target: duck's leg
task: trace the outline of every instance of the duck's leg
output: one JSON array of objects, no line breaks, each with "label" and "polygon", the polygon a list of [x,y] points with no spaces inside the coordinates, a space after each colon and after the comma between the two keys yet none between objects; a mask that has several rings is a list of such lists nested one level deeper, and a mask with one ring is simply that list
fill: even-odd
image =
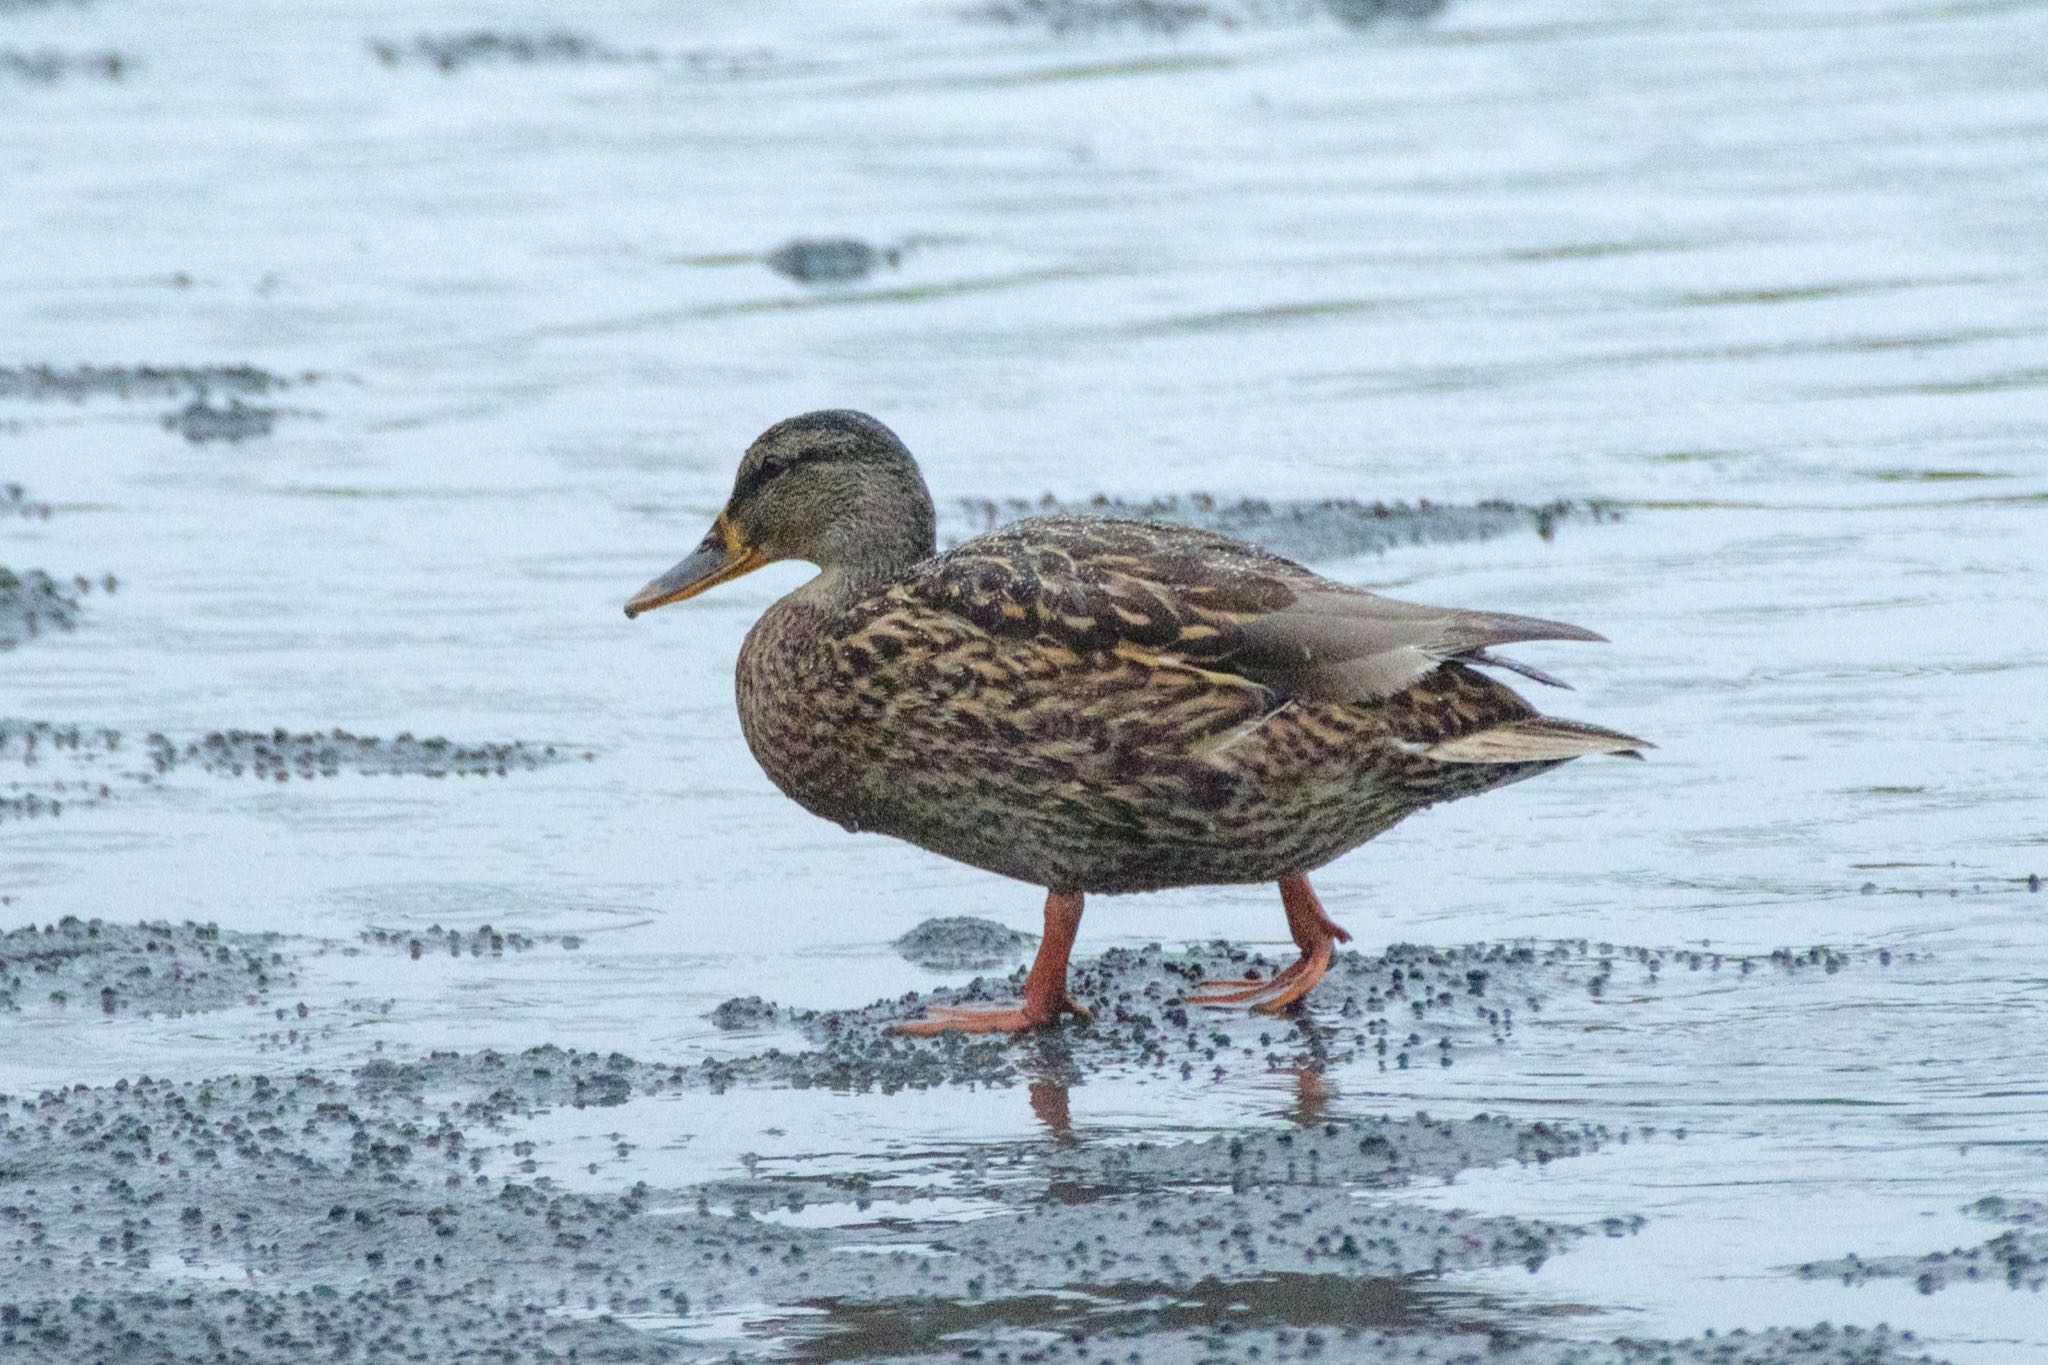
[{"label": "duck's leg", "polygon": [[1072,1000],[1066,989],[1068,963],[1081,918],[1083,898],[1080,893],[1047,892],[1044,935],[1025,984],[1021,1003],[1014,1007],[978,1007],[928,1006],[925,1018],[896,1024],[890,1032],[915,1036],[931,1036],[946,1032],[1015,1032],[1051,1025],[1064,1013],[1088,1018],[1090,1012]]},{"label": "duck's leg", "polygon": [[1268,980],[1240,979],[1204,981],[1186,996],[1189,1003],[1203,1005],[1249,1004],[1260,1012],[1278,1012],[1308,993],[1327,971],[1336,943],[1350,941],[1351,935],[1326,915],[1304,874],[1289,874],[1278,881],[1291,934],[1301,953],[1295,962]]}]

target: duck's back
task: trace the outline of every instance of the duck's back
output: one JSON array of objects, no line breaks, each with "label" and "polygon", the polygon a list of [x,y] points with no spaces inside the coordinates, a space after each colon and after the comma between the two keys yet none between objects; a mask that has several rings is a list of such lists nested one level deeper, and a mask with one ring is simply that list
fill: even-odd
[{"label": "duck's back", "polygon": [[772,780],[810,810],[854,828],[888,833],[973,865],[1060,890],[1114,891],[1272,879],[1319,866],[1425,805],[1523,777],[1580,753],[1628,749],[1627,736],[1542,718],[1513,691],[1468,667],[1492,643],[1543,638],[1599,638],[1558,623],[1401,604],[1332,582],[1293,562],[1211,532],[1132,521],[1059,517],[1020,521],[917,564],[895,581],[843,599],[800,590],[764,614],[740,656],[740,711],[749,742]]}]

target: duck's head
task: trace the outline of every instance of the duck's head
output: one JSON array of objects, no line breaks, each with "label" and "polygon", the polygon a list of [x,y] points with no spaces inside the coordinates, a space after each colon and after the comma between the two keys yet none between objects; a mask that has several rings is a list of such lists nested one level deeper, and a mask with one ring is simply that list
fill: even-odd
[{"label": "duck's head", "polygon": [[912,456],[893,432],[874,418],[851,410],[826,410],[790,418],[771,427],[755,440],[743,456],[731,495],[695,551],[634,595],[624,607],[627,617],[685,599],[777,560],[804,560],[860,583],[888,577],[934,552],[934,510],[929,494]]}]

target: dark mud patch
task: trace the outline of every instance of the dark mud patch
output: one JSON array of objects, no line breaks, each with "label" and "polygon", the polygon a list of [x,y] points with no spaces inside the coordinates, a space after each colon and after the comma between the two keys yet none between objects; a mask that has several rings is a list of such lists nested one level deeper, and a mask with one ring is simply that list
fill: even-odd
[{"label": "dark mud patch", "polygon": [[487,924],[467,933],[435,924],[422,931],[389,930],[378,928],[363,931],[358,937],[363,943],[404,953],[415,962],[427,956],[468,957],[477,959],[523,953],[550,944],[569,950],[580,948],[583,942],[579,936],[562,934],[530,935],[515,931],[500,931]]},{"label": "dark mud patch", "polygon": [[670,50],[648,47],[620,47],[574,31],[556,30],[538,33],[476,30],[438,35],[421,35],[408,40],[372,39],[368,48],[379,63],[387,67],[423,66],[450,75],[471,67],[497,65],[638,65],[670,67],[698,76],[734,78],[760,74],[775,65],[773,55],[765,50],[721,51],[706,49]]},{"label": "dark mud patch", "polygon": [[[190,740],[174,740],[158,732],[147,735],[138,749],[126,747],[120,730],[37,721],[0,721],[0,768],[13,770],[0,794],[0,819],[60,815],[68,808],[97,803],[155,784],[179,772],[193,770],[228,778],[250,777],[276,782],[345,776],[418,776],[431,778],[501,776],[595,756],[579,748],[521,742],[464,744],[437,737],[418,740],[408,733],[389,740],[353,735],[346,731],[314,732],[226,730]],[[519,939],[520,947],[535,941],[568,941],[547,935],[543,940]],[[485,926],[479,934],[505,940]],[[446,951],[446,943],[436,942],[434,951]]]},{"label": "dark mud patch", "polygon": [[778,1006],[757,995],[727,999],[709,1013],[708,1018],[719,1030],[731,1032],[764,1030],[776,1026],[782,1016]]},{"label": "dark mud patch", "polygon": [[1801,1264],[1798,1273],[1804,1279],[1835,1279],[1852,1286],[1878,1279],[1912,1279],[1921,1293],[1932,1294],[1956,1284],[2003,1284],[2011,1288],[2040,1292],[2048,1283],[2048,1203],[2025,1199],[2008,1199],[1992,1196],[1969,1204],[1964,1211],[1992,1222],[2008,1224],[2007,1230],[1976,1246],[1923,1255],[1867,1258],[1851,1255],[1839,1260]]},{"label": "dark mud patch", "polygon": [[54,84],[73,79],[119,81],[136,70],[134,61],[118,52],[69,53],[52,49],[30,51],[0,50],[0,81],[11,81],[28,84]]},{"label": "dark mud patch", "polygon": [[226,932],[213,925],[153,923],[129,925],[68,917],[54,925],[25,927],[0,935],[0,1010],[15,1012],[40,1006],[96,1009],[105,1014],[177,1014],[262,1002],[275,987],[295,983],[297,974],[280,949],[278,936]]},{"label": "dark mud patch", "polygon": [[18,572],[0,565],[0,650],[9,649],[51,630],[68,631],[74,629],[82,610],[82,599],[96,589],[111,594],[119,586],[111,574],[95,580],[79,575],[60,580],[37,568]]},{"label": "dark mud patch", "polygon": [[[990,1301],[942,1302],[908,1299],[869,1303],[819,1299],[803,1306],[823,1318],[788,1324],[795,1343],[788,1359],[811,1362],[904,1358],[951,1348],[945,1359],[1053,1359],[1042,1347],[1048,1335],[1084,1339],[1112,1353],[1104,1359],[1152,1360],[1151,1343],[1160,1333],[1204,1332],[1204,1345],[1189,1356],[1190,1362],[1226,1359],[1216,1348],[1240,1340],[1248,1347],[1262,1335],[1292,1346],[1285,1329],[1346,1329],[1345,1340],[1356,1340],[1371,1329],[1418,1329],[1437,1317],[1432,1296],[1409,1280],[1391,1277],[1279,1274],[1235,1281],[1211,1277],[1190,1285],[1151,1283],[1108,1284],[1050,1294],[1009,1296]],[[1138,1349],[1120,1357],[1115,1352],[1125,1337]],[[1283,1349],[1274,1359],[1290,1360],[1297,1352]],[[1306,1343],[1304,1354],[1315,1355],[1317,1345]],[[1010,1358],[1005,1345],[1021,1353]]]},{"label": "dark mud patch", "polygon": [[106,776],[110,757],[120,749],[120,734],[110,729],[0,720],[0,763],[14,769],[0,798],[0,820],[62,814],[67,805],[94,804],[112,795]]},{"label": "dark mud patch", "polygon": [[270,435],[282,410],[277,408],[243,403],[239,398],[232,398],[224,405],[213,405],[203,398],[195,398],[184,407],[162,419],[163,426],[195,445],[223,442],[233,444]]},{"label": "dark mud patch", "polygon": [[893,946],[906,961],[935,970],[987,969],[1017,960],[1034,947],[1038,939],[991,920],[974,917],[957,916],[928,919],[895,940]]},{"label": "dark mud patch", "polygon": [[972,536],[1025,516],[1072,515],[1127,517],[1195,527],[1234,536],[1294,558],[1321,560],[1382,553],[1401,546],[1476,541],[1529,531],[1548,541],[1564,523],[1601,524],[1620,520],[1621,512],[1605,503],[1563,500],[1536,505],[1497,501],[1468,504],[1366,502],[1352,499],[1273,501],[1262,499],[1221,499],[1205,494],[1136,500],[1098,496],[1087,499],[961,499],[958,506]]},{"label": "dark mud patch", "polygon": [[247,364],[194,366],[174,365],[105,366],[89,365],[62,367],[42,365],[0,366],[0,399],[81,402],[98,397],[115,399],[201,397],[217,393],[259,396],[318,381],[323,377],[311,371],[289,378]]},{"label": "dark mud patch", "polygon": [[1171,37],[1202,28],[1240,29],[1296,25],[1331,20],[1350,27],[1369,27],[1390,20],[1422,21],[1433,17],[1446,7],[1446,0],[1243,0],[1239,3],[1207,3],[1202,0],[1001,0],[967,11],[972,18],[1008,26],[1043,29],[1057,36],[1126,33]]},{"label": "dark mud patch", "polygon": [[1086,1147],[1057,1152],[1048,1163],[1078,1189],[1159,1189],[1182,1185],[1226,1185],[1236,1191],[1269,1185],[1329,1185],[1384,1188],[1427,1179],[1445,1179],[1469,1169],[1507,1164],[1541,1164],[1597,1149],[1609,1137],[1604,1128],[1541,1123],[1519,1124],[1505,1117],[1482,1114],[1466,1122],[1437,1121],[1424,1114],[1410,1118],[1311,1123],[1296,1130],[1220,1135],[1203,1141]]},{"label": "dark mud patch", "polygon": [[1384,1071],[1420,1066],[1450,1067],[1470,1050],[1505,1046],[1521,1021],[1562,996],[1654,991],[1667,974],[1829,973],[1853,965],[1890,964],[1893,954],[1814,948],[1743,957],[1691,950],[1666,951],[1576,941],[1541,945],[1488,943],[1441,949],[1398,944],[1379,956],[1340,953],[1309,1002],[1311,1008],[1278,1017],[1190,1005],[1185,995],[1204,979],[1269,977],[1284,964],[1223,942],[1185,951],[1116,949],[1072,964],[1069,987],[1094,1017],[1016,1039],[957,1034],[926,1040],[891,1034],[893,1024],[919,1016],[926,1004],[970,1005],[1015,1002],[1026,970],[851,1010],[821,1011],[774,1005],[776,1022],[800,1030],[812,1048],[706,1060],[691,1069],[685,1083],[718,1091],[738,1086],[769,1085],[888,1093],[950,1085],[1033,1085],[1049,1113],[1061,1109],[1063,1089],[1071,1080],[1112,1069],[1222,1080],[1234,1074],[1287,1075],[1303,1080],[1298,1112],[1312,1121],[1321,1111],[1311,1080],[1332,1066],[1362,1063]]},{"label": "dark mud patch", "polygon": [[406,775],[431,777],[505,775],[513,771],[531,770],[579,757],[592,759],[592,753],[523,742],[463,744],[437,737],[418,739],[405,732],[392,739],[359,736],[337,729],[324,733],[275,730],[264,732],[239,730],[215,731],[201,739],[180,743],[154,733],[146,737],[146,753],[157,775],[184,768],[196,768],[212,774],[283,781],[354,774],[383,776]]},{"label": "dark mud patch", "polygon": [[[1295,1328],[1276,1327],[1254,1315],[1249,1323],[1234,1315],[1211,1327],[1156,1330],[1127,1325],[1088,1336],[1088,1345],[1104,1352],[1103,1359],[1153,1365],[1246,1365],[1294,1361],[1400,1361],[1420,1365],[1789,1365],[1935,1365],[1912,1334],[1880,1326],[1868,1329],[1824,1324],[1810,1328],[1743,1331],[1672,1341],[1621,1338],[1608,1342],[1559,1342],[1479,1323],[1449,1324],[1450,1336],[1387,1329],[1372,1319],[1327,1321]],[[886,1356],[896,1365],[930,1365],[967,1358],[1004,1362],[1060,1359],[1029,1338],[1013,1333],[1000,1335],[964,1334],[948,1342],[946,1353]],[[799,1354],[798,1359],[813,1361],[878,1358],[861,1354]]]},{"label": "dark mud patch", "polygon": [[47,520],[52,514],[51,505],[30,498],[22,485],[10,483],[0,488],[0,516],[8,516],[31,520]]},{"label": "dark mud patch", "polygon": [[288,377],[245,364],[196,366],[0,366],[0,400],[83,403],[93,400],[182,399],[182,404],[160,418],[162,427],[194,444],[235,443],[270,435],[280,417],[316,415],[245,400],[271,395],[299,386],[321,382],[326,376],[310,371]]},{"label": "dark mud patch", "polygon": [[906,251],[903,245],[874,245],[853,237],[790,240],[767,254],[761,259],[775,273],[804,284],[832,284],[849,283],[864,279],[885,267],[894,268],[900,265]]},{"label": "dark mud patch", "polygon": [[324,1284],[306,1292],[270,1293],[254,1290],[160,1290],[77,1295],[10,1304],[0,1309],[0,1347],[36,1352],[27,1358],[56,1365],[104,1365],[113,1361],[147,1362],[151,1365],[217,1365],[221,1362],[426,1361],[440,1358],[419,1349],[420,1335],[430,1327],[442,1342],[489,1344],[488,1360],[654,1362],[699,1358],[697,1353],[650,1337],[607,1316],[571,1320],[537,1304],[522,1314],[497,1307],[425,1300],[416,1290],[376,1288],[342,1292]]}]

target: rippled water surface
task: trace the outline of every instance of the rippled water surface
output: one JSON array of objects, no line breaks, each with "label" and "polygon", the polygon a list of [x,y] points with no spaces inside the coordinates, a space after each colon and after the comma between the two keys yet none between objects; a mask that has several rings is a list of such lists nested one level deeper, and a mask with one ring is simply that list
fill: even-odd
[{"label": "rippled water surface", "polygon": [[[0,79],[0,366],[252,364],[290,386],[199,400],[269,409],[268,431],[195,442],[175,428],[193,393],[0,394],[0,474],[51,510],[0,522],[0,565],[119,581],[0,658],[0,716],[119,729],[111,772],[143,767],[143,735],[280,727],[553,744],[568,761],[502,777],[233,780],[184,768],[63,813],[0,823],[0,923],[171,918],[324,939],[299,989],[314,1013],[286,1063],[268,1008],[164,1019],[29,1010],[0,1021],[0,1090],[547,1042],[682,1060],[735,1047],[704,1016],[735,994],[840,1008],[961,978],[907,965],[888,944],[929,916],[972,913],[1035,930],[1038,893],[807,817],[757,772],[733,717],[730,668],[745,628],[806,571],[786,565],[630,625],[622,599],[696,542],[754,433],[793,411],[844,404],[879,414],[916,450],[939,499],[1055,496],[1611,500],[1621,520],[1317,562],[1324,572],[1410,597],[1581,621],[1615,642],[1536,651],[1579,689],[1545,705],[1654,739],[1649,764],[1589,763],[1415,820],[1321,874],[1323,900],[1364,946],[1529,938],[1746,952],[1823,944],[1893,956],[1756,981],[1685,970],[1560,1002],[1501,1049],[1407,1070],[1333,1072],[1331,1114],[1496,1112],[1659,1129],[1661,1137],[1548,1167],[1471,1173],[1430,1200],[1523,1218],[1647,1220],[1544,1265],[1452,1279],[1555,1335],[1680,1335],[1745,1326],[1889,1320],[1958,1362],[2048,1357],[2039,1293],[1793,1278],[1802,1261],[1939,1251],[1989,1236],[1964,1203],[2048,1193],[2048,901],[2026,879],[2048,868],[2048,8],[2037,3],[1456,1],[1432,20],[1353,25],[1305,8],[1061,32],[931,5],[618,5],[572,18],[621,59],[481,60],[444,73],[407,45],[486,22],[510,34],[558,30],[559,6],[139,4],[0,5],[0,49],[123,54],[122,74]],[[599,1163],[603,1181],[704,1181],[738,1167],[1030,1137],[1039,1125],[1022,1088],[880,1097],[789,1092],[549,1118],[540,1161],[595,1184],[579,1142],[639,1124],[640,1154]],[[1273,1123],[1296,1101],[1286,1078],[1080,1077],[1067,1102],[1084,1137]],[[1092,903],[1080,947],[1284,938],[1271,890],[1226,887]],[[481,925],[578,939],[495,958],[352,955],[362,931]],[[764,261],[783,242],[838,236],[885,248],[861,280],[803,283]],[[7,753],[0,785],[39,780]]]}]

